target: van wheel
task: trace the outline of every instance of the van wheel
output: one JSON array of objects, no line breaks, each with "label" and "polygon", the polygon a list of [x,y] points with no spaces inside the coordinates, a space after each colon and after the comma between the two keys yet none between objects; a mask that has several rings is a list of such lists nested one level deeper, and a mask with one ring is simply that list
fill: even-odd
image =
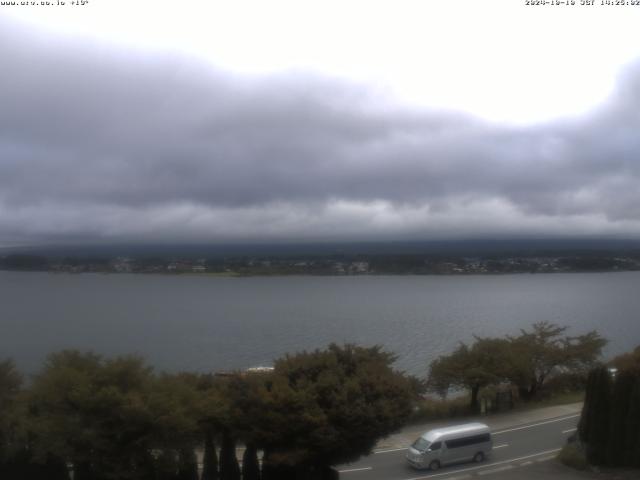
[{"label": "van wheel", "polygon": [[437,460],[433,460],[429,465],[429,469],[433,471],[435,471],[439,469],[440,467],[440,462]]},{"label": "van wheel", "polygon": [[484,455],[482,452],[477,452],[473,458],[473,461],[477,463],[484,461]]}]

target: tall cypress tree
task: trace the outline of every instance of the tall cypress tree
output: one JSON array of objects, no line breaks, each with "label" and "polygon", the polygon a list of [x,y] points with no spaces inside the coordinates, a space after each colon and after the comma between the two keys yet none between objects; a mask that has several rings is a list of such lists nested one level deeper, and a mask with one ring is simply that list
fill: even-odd
[{"label": "tall cypress tree", "polygon": [[592,421],[591,417],[594,413],[593,408],[593,399],[595,395],[597,373],[595,368],[589,371],[586,383],[586,388],[585,397],[578,426],[578,434],[580,441],[586,444],[590,436],[590,430],[592,425]]},{"label": "tall cypress tree", "polygon": [[178,460],[175,451],[170,449],[166,449],[161,452],[156,461],[156,472],[158,480],[177,480],[178,476]]},{"label": "tall cypress tree", "polygon": [[606,464],[607,456],[607,444],[609,440],[609,424],[611,413],[611,377],[606,367],[600,367],[595,369],[594,376],[591,386],[592,391],[589,408],[586,419],[589,423],[586,429],[587,434],[584,439],[587,445],[587,458],[590,463],[596,465],[602,465]]},{"label": "tall cypress tree", "polygon": [[220,454],[220,480],[240,480],[241,476],[240,469],[236,455],[235,442],[228,429],[224,429],[222,437],[222,442]]},{"label": "tall cypress tree", "polygon": [[260,480],[260,470],[259,463],[257,455],[257,447],[253,444],[249,443],[246,447],[245,451],[243,455],[243,459],[242,476],[243,480]]},{"label": "tall cypress tree", "polygon": [[629,445],[626,440],[626,435],[627,425],[629,420],[628,416],[630,407],[629,403],[635,380],[635,376],[631,373],[621,372],[614,381],[612,395],[612,404],[607,445],[607,454],[606,463],[613,466],[622,466],[626,464],[626,460],[628,456],[627,449]]},{"label": "tall cypress tree", "polygon": [[261,475],[261,480],[278,480],[274,470],[272,463],[270,459],[270,452],[267,448],[263,452]]},{"label": "tall cypress tree", "polygon": [[73,475],[74,480],[95,480],[95,474],[92,467],[88,462],[84,461],[74,462],[74,477]]},{"label": "tall cypress tree", "polygon": [[596,465],[625,466],[640,466],[640,373],[633,371],[620,371],[614,380],[606,367],[601,367],[591,371],[588,378],[585,402],[578,430],[581,441],[586,445],[587,458],[590,463]]},{"label": "tall cypress tree", "polygon": [[214,438],[212,433],[209,430],[205,435],[205,444],[203,462],[203,470],[201,480],[219,480],[218,462]]},{"label": "tall cypress tree", "polygon": [[47,480],[69,480],[70,478],[69,472],[66,463],[62,458],[49,454],[47,457],[45,466],[46,470],[46,476]]},{"label": "tall cypress tree", "polygon": [[629,397],[629,408],[627,416],[626,429],[624,437],[625,439],[625,464],[629,466],[640,467],[640,372],[637,372],[634,377],[634,381],[633,388]]},{"label": "tall cypress tree", "polygon": [[17,370],[13,360],[7,359],[0,361],[0,479],[20,478],[20,469],[26,469],[31,460],[31,453],[28,449],[26,438],[17,438],[14,432],[22,430],[19,425],[25,420],[26,415],[19,406],[18,397],[22,389],[23,377]]},{"label": "tall cypress tree", "polygon": [[[30,450],[24,449],[14,454],[4,465],[4,468],[0,471],[2,480],[39,480],[43,478],[48,478],[48,473],[45,464],[41,463],[35,462]],[[53,471],[55,477],[56,473]]]},{"label": "tall cypress tree", "polygon": [[179,453],[179,457],[178,480],[198,480],[198,476],[197,459],[195,452],[192,448],[182,448]]}]

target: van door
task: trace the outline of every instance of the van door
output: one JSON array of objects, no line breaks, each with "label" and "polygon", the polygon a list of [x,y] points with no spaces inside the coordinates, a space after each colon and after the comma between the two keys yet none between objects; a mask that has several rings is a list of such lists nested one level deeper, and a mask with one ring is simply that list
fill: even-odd
[{"label": "van door", "polygon": [[459,440],[448,440],[443,443],[446,449],[446,457],[445,459],[446,463],[459,463],[465,460],[464,456],[465,452],[464,453],[465,448],[461,445]]},{"label": "van door", "polygon": [[440,440],[431,444],[427,452],[428,456],[427,455],[428,461],[427,465],[429,465],[432,461],[437,460],[441,465],[444,463],[442,459],[443,444]]}]

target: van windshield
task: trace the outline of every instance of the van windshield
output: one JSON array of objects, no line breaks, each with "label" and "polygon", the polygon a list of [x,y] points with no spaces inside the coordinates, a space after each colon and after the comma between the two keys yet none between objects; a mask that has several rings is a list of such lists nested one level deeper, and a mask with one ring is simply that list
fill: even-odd
[{"label": "van windshield", "polygon": [[420,437],[413,443],[412,447],[417,450],[420,451],[426,451],[428,448],[430,444],[431,443],[422,437]]}]

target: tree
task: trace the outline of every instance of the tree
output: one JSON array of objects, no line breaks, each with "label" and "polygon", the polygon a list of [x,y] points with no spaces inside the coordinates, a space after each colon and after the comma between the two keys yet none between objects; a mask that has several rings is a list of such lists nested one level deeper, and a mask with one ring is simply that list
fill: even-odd
[{"label": "tree", "polygon": [[516,337],[507,337],[511,347],[511,367],[507,377],[517,386],[521,399],[528,400],[535,398],[551,374],[557,370],[588,372],[596,363],[606,342],[596,331],[591,331],[584,335],[573,337],[561,335],[568,329],[564,326],[560,326],[546,321],[535,323],[531,331],[521,330],[521,334]]},{"label": "tree", "polygon": [[354,460],[371,452],[378,439],[389,434],[402,426],[410,414],[412,395],[409,383],[403,375],[393,370],[391,366],[396,357],[376,347],[367,348],[350,345],[340,346],[332,344],[325,350],[288,355],[276,361],[274,371],[267,380],[260,397],[264,407],[259,419],[260,433],[255,436],[265,451],[263,478],[273,478],[276,471],[281,479],[295,474],[295,478],[326,478],[329,466]]},{"label": "tree", "polygon": [[640,467],[640,373],[636,373],[633,388],[628,400],[629,408],[624,434],[626,455],[624,459],[624,463],[629,466]]},{"label": "tree", "polygon": [[224,430],[222,436],[222,442],[220,456],[220,480],[240,480],[241,476],[240,469],[236,455],[236,441],[229,430]]},{"label": "tree", "polygon": [[44,369],[35,379],[31,390],[32,430],[40,456],[50,454],[74,464],[74,478],[78,480],[139,479],[149,478],[153,474],[151,454],[154,426],[154,419],[148,407],[149,388],[153,379],[151,370],[139,357],[122,357],[104,361],[99,355],[74,351],[63,351],[49,357]]},{"label": "tree", "polygon": [[[203,401],[201,397],[200,388],[201,377],[196,374],[183,372],[176,374],[168,374],[164,373],[156,377],[152,383],[147,401],[149,410],[154,420],[150,443],[154,450],[162,452],[162,456],[155,463],[155,468],[161,478],[174,479],[184,479],[193,478],[197,473],[197,462],[194,458],[194,449],[202,445],[204,438],[201,426],[201,420],[204,415]],[[212,463],[210,451],[206,460],[208,467]],[[212,477],[208,480],[214,480],[218,477]],[[215,460],[215,449],[213,453]]]},{"label": "tree", "polygon": [[208,430],[205,434],[205,438],[203,462],[202,480],[218,480],[219,476],[218,469],[218,461],[213,434]]},{"label": "tree", "polygon": [[155,465],[154,480],[178,480],[179,468],[179,463],[177,451],[170,449],[165,449],[157,452],[157,457],[155,460]]},{"label": "tree", "polygon": [[243,480],[260,480],[260,468],[257,456],[257,448],[256,443],[260,434],[260,420],[264,412],[264,388],[268,375],[261,373],[237,372],[229,376],[218,379],[216,386],[220,405],[219,406],[217,427],[222,433],[222,446],[220,454],[220,480],[239,480],[241,475],[235,449],[236,441],[241,441],[245,446],[243,457],[242,476]]},{"label": "tree", "polygon": [[602,366],[594,369],[589,373],[585,400],[578,428],[578,435],[585,447],[587,459],[591,464],[621,467],[640,467],[640,373],[632,369],[619,371],[614,374],[607,368]]},{"label": "tree", "polygon": [[610,362],[611,366],[615,368],[621,372],[626,371],[640,373],[640,344],[631,352],[625,353],[620,355],[616,357]]},{"label": "tree", "polygon": [[16,420],[15,416],[17,408],[16,402],[21,390],[22,382],[22,377],[16,368],[12,360],[6,359],[0,363],[0,464],[7,461],[12,452],[15,442],[15,438]]},{"label": "tree", "polygon": [[177,476],[178,480],[198,480],[198,471],[196,454],[192,448],[184,447],[180,449],[178,465],[178,474]]},{"label": "tree", "polygon": [[431,363],[427,382],[429,390],[445,396],[451,387],[470,390],[470,406],[473,412],[478,410],[478,395],[481,388],[508,380],[517,387],[522,399],[527,400],[534,398],[543,387],[546,380],[556,372],[575,373],[586,376],[589,369],[594,366],[606,342],[595,330],[576,337],[562,336],[567,328],[547,322],[534,323],[532,331],[522,330],[520,336],[500,338],[475,337],[475,341],[470,345],[463,343],[451,354],[442,356]]},{"label": "tree", "polygon": [[94,401],[93,395],[102,360],[99,356],[89,353],[82,353],[75,351],[64,351],[49,356],[41,373],[35,377],[30,393],[32,427],[36,448],[42,457],[50,452],[73,464],[74,478],[78,480],[90,479],[94,477],[91,467],[91,450],[98,442],[96,431],[90,427],[87,413],[91,410],[90,404]]},{"label": "tree", "polygon": [[149,410],[154,419],[153,448],[179,450],[186,447],[194,447],[202,443],[199,421],[204,414],[204,410],[198,389],[199,375],[184,372],[176,374],[168,374],[164,373],[156,377],[150,385],[147,401]]},{"label": "tree", "polygon": [[[211,465],[207,468],[207,475],[224,480],[239,480],[241,475],[240,468],[236,455],[236,444],[240,430],[245,423],[250,424],[253,417],[251,413],[243,411],[242,405],[238,403],[239,398],[236,394],[236,384],[242,384],[239,374],[233,374],[227,377],[220,377],[202,376],[201,383],[202,412],[199,419],[200,428],[205,437],[205,451],[207,442],[211,442],[208,459],[216,462],[215,466]],[[215,450],[213,446],[215,431],[219,434],[221,445],[218,463],[215,458]]]},{"label": "tree", "polygon": [[263,425],[262,418],[268,414],[267,385],[271,384],[272,376],[269,372],[236,372],[226,376],[216,378],[211,395],[213,408],[209,408],[209,424],[222,433],[222,448],[220,454],[220,479],[229,477],[236,479],[240,474],[234,447],[236,440],[245,445],[245,451],[243,457],[242,476],[243,480],[258,480],[260,476],[260,467],[257,456],[259,443],[265,444],[265,435],[271,435],[271,432],[266,432]]},{"label": "tree", "polygon": [[589,462],[596,465],[602,465],[606,463],[607,447],[609,436],[609,426],[611,410],[611,398],[612,384],[609,372],[606,367],[599,367],[592,370],[589,374],[585,399],[578,430],[580,439],[586,446],[586,454]]},{"label": "tree", "polygon": [[609,430],[606,443],[606,462],[611,465],[624,465],[630,456],[634,446],[634,438],[628,438],[625,434],[628,422],[632,419],[629,414],[631,409],[630,400],[632,396],[634,385],[638,382],[638,378],[631,372],[625,371],[616,376],[612,389],[611,402],[611,409],[608,422]]},{"label": "tree", "polygon": [[257,455],[257,449],[255,444],[247,444],[243,455],[242,470],[242,480],[260,480],[260,468]]},{"label": "tree", "polygon": [[432,362],[427,383],[430,389],[444,396],[451,387],[465,388],[470,390],[471,395],[470,402],[471,411],[479,411],[478,395],[481,388],[503,381],[507,375],[507,366],[510,361],[510,346],[508,340],[476,337],[475,342],[469,346],[463,343],[451,354],[440,357]]},{"label": "tree", "polygon": [[[8,480],[22,480],[40,478],[47,462],[52,468],[56,459],[52,458],[43,459],[39,463],[34,460],[27,430],[27,406],[24,400],[24,393],[22,389],[23,377],[17,370],[13,360],[7,359],[0,362],[0,478]],[[68,480],[60,474],[67,472],[53,467],[51,473],[51,478],[55,480]]]}]

